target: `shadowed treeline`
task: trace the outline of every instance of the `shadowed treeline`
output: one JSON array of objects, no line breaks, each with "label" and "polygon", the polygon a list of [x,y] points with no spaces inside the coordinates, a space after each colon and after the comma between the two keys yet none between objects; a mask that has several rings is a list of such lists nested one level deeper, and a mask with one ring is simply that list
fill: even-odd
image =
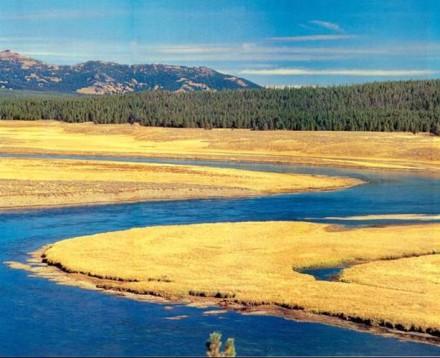
[{"label": "shadowed treeline", "polygon": [[106,96],[77,96],[31,95],[0,95],[0,119],[53,119],[69,122],[122,123],[138,123],[147,126],[213,128],[248,128],[258,130],[280,129],[301,130],[387,131],[428,132],[440,135],[440,80],[425,81],[385,82],[360,85],[320,88],[275,89],[182,93],[155,91],[133,94]]}]

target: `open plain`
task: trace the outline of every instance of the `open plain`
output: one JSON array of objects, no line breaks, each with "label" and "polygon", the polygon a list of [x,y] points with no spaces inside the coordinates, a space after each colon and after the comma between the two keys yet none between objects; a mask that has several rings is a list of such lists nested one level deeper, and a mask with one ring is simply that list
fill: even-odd
[{"label": "open plain", "polygon": [[136,125],[95,125],[91,123],[71,124],[53,121],[0,121],[0,151],[4,153],[40,153],[81,154],[185,158],[286,163],[367,168],[417,170],[426,173],[431,172],[437,176],[440,172],[440,138],[427,134],[362,132],[347,132],[261,131],[221,129],[208,130],[200,129],[143,127]]}]

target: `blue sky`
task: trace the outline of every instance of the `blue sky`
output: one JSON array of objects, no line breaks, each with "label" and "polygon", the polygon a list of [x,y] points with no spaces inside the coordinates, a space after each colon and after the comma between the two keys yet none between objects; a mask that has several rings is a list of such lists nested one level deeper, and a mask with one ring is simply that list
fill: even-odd
[{"label": "blue sky", "polygon": [[342,84],[381,80],[440,78],[440,1],[436,0],[164,0],[68,0],[2,0],[0,10],[0,49],[11,49],[50,63],[71,64],[93,59],[131,64],[138,63],[164,63],[197,66],[202,65],[244,77],[264,85]]}]

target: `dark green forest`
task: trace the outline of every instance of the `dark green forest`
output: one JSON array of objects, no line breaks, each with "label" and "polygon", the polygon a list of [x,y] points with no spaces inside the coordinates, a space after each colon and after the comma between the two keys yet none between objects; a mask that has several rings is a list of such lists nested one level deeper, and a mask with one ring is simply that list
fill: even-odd
[{"label": "dark green forest", "polygon": [[137,123],[147,126],[215,128],[248,128],[256,130],[333,130],[356,131],[399,131],[440,133],[440,80],[419,81],[382,82],[359,85],[312,88],[284,89],[233,90],[213,92],[176,93],[161,91],[152,91],[134,94],[99,96],[58,96],[51,94],[5,95],[0,93],[0,118],[20,120],[52,119],[69,122],[122,123]]}]

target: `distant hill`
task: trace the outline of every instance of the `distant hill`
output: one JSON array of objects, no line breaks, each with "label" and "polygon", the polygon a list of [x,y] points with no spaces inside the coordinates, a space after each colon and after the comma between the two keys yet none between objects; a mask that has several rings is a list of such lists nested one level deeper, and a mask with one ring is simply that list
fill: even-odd
[{"label": "distant hill", "polygon": [[176,92],[211,91],[230,89],[252,89],[259,88],[259,86],[245,79],[221,73],[206,67],[192,67],[158,64],[124,65],[110,62],[90,61],[71,66],[67,65],[50,65],[9,50],[0,51],[0,89],[89,94],[118,94],[151,90],[164,90]]}]

